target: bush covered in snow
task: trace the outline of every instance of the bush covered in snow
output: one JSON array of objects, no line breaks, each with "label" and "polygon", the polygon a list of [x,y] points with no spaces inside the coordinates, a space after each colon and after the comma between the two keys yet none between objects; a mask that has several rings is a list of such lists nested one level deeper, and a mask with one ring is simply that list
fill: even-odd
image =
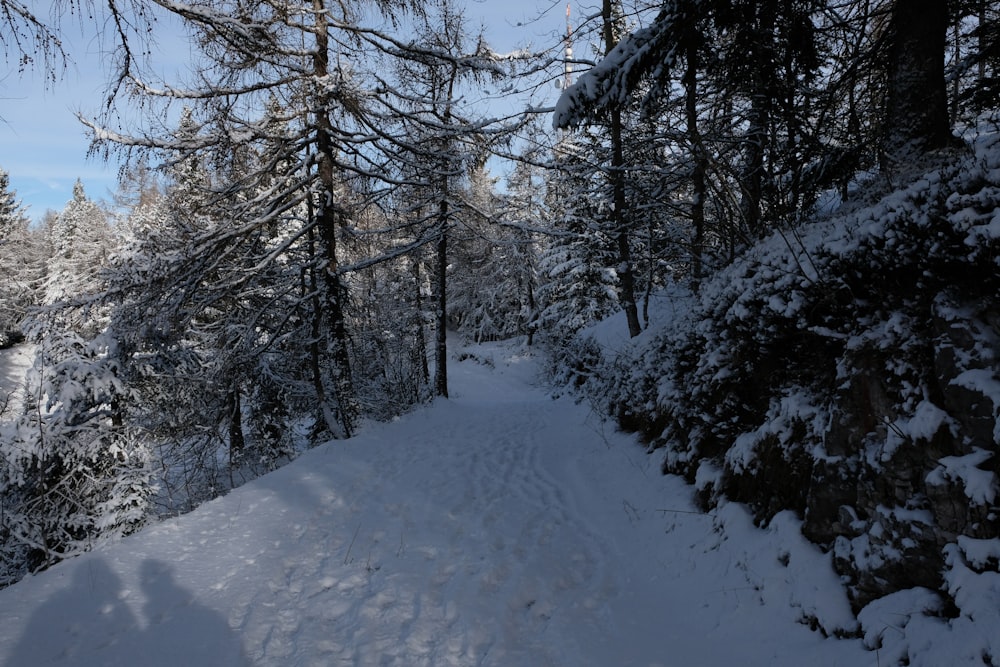
[{"label": "bush covered in snow", "polygon": [[33,368],[29,371],[27,383],[38,392],[25,397],[28,405],[18,420],[0,425],[0,586],[14,582],[26,573],[40,570],[86,551],[101,540],[115,539],[138,530],[146,523],[148,499],[152,491],[148,447],[125,426],[121,417],[131,397],[120,379],[121,370],[111,350],[113,343],[106,335],[87,342],[73,332],[42,336]]},{"label": "bush covered in snow", "polygon": [[[777,230],[704,284],[689,313],[648,332],[614,356],[594,360],[594,345],[576,344],[588,353],[563,366],[589,369],[572,377],[625,428],[641,432],[653,448],[664,449],[664,472],[680,474],[696,485],[699,501],[710,508],[724,498],[747,503],[761,525],[787,509],[798,514],[805,535],[833,553],[833,564],[848,584],[856,611],[888,593],[922,585],[943,597],[935,613],[956,614],[966,610],[953,582],[960,540],[997,540],[1000,534],[997,503],[1000,430],[1000,303],[1000,140],[993,134],[979,137],[969,150],[939,154],[903,187],[888,187],[880,178],[863,185],[862,194],[833,213],[792,230]],[[978,571],[998,569],[995,560]]]}]

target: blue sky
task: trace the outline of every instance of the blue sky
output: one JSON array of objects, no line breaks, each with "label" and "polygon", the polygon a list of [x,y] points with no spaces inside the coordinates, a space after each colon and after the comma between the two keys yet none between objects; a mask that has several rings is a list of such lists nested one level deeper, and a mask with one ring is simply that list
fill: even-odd
[{"label": "blue sky", "polygon": [[[71,197],[74,183],[79,177],[91,199],[109,199],[117,186],[118,163],[105,164],[100,157],[87,157],[88,142],[75,113],[92,115],[99,111],[105,91],[107,75],[101,44],[90,33],[93,26],[80,24],[75,16],[61,18],[64,42],[74,62],[54,81],[46,81],[42,71],[15,72],[16,56],[0,63],[0,166],[10,174],[11,185],[22,202],[29,207],[28,215],[38,221],[48,208],[59,212]],[[481,21],[487,38],[494,49],[503,52],[529,43],[535,46],[549,46],[565,29],[565,0],[466,0],[466,16],[472,28]],[[156,36],[160,43],[154,59],[168,63],[176,59],[175,54],[188,52],[179,37],[171,37],[168,30]],[[577,7],[574,2],[574,24],[581,15],[594,11],[594,7]],[[27,2],[41,8],[52,6],[47,2]],[[47,17],[48,9],[39,9],[38,16]]]}]

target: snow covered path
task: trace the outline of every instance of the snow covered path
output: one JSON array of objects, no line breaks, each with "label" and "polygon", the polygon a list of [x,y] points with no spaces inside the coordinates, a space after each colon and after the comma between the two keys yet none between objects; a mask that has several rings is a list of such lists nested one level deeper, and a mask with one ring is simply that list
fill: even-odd
[{"label": "snow covered path", "polygon": [[26,371],[31,367],[34,357],[34,346],[27,344],[23,344],[5,349],[0,349],[0,420],[12,418],[23,397]]},{"label": "snow covered path", "polygon": [[876,657],[855,640],[827,640],[798,621],[807,614],[831,629],[853,623],[824,557],[803,542],[791,521],[776,520],[769,532],[755,531],[742,508],[729,504],[710,516],[695,512],[687,486],[658,474],[656,459],[568,398],[555,400],[529,385],[534,363],[492,347],[452,366],[452,397],[388,424],[370,424],[358,438],[314,449],[289,466],[181,517],[28,579],[0,593],[0,665],[24,667],[35,665],[288,665],[509,666],[876,665]]}]

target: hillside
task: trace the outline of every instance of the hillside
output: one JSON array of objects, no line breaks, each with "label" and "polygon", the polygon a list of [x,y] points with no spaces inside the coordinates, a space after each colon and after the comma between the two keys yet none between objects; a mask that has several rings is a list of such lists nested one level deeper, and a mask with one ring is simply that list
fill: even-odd
[{"label": "hillside", "polygon": [[[851,197],[814,213],[795,229],[780,229],[747,248],[695,294],[679,289],[668,299],[680,316],[659,319],[641,338],[624,347],[607,346],[600,331],[580,339],[563,352],[564,382],[574,382],[597,406],[662,454],[664,472],[681,475],[696,487],[699,508],[707,511],[739,500],[752,512],[756,526],[769,526],[789,512],[801,521],[801,532],[828,554],[862,623],[876,610],[896,609],[899,621],[891,627],[908,641],[921,637],[927,618],[943,618],[955,626],[992,627],[998,620],[1000,533],[996,500],[1000,485],[1000,381],[997,376],[1000,323],[997,307],[1000,188],[1000,151],[995,126],[969,133],[969,146],[941,151],[911,165],[897,183],[875,174],[855,184]],[[1000,651],[988,634],[969,649],[973,664],[996,664]]]}]

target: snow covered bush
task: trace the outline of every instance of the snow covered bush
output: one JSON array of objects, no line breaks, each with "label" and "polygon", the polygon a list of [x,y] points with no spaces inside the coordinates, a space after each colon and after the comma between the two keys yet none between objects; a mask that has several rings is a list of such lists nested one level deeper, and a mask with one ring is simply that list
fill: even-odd
[{"label": "snow covered bush", "polygon": [[649,333],[614,359],[596,360],[584,353],[574,363],[612,371],[610,377],[584,382],[589,394],[624,427],[640,432],[654,448],[664,448],[664,472],[680,474],[695,484],[702,504],[709,508],[723,499],[745,502],[762,525],[786,509],[801,517],[803,534],[832,552],[834,566],[848,584],[855,610],[890,592],[921,585],[955,601],[943,576],[948,545],[958,540],[1000,538],[1000,515],[996,514],[1000,444],[1000,306],[1000,152],[996,135],[980,137],[969,152],[942,153],[905,187],[893,190],[874,180],[835,213],[792,230],[780,230],[750,248],[703,286],[693,311]]},{"label": "snow covered bush", "polygon": [[35,392],[20,420],[5,426],[0,448],[0,501],[4,504],[0,519],[0,583],[10,583],[27,572],[39,570],[91,548],[95,542],[132,533],[145,523],[150,489],[149,453],[141,440],[124,428],[122,415],[130,398],[113,355],[113,342],[103,336],[89,342],[72,333],[50,333],[40,340],[35,365],[29,374],[28,387]]}]

